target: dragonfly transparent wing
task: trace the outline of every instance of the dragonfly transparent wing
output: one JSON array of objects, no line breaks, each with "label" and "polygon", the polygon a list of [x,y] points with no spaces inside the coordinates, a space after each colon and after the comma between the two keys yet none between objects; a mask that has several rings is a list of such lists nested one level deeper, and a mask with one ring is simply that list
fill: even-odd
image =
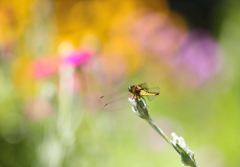
[{"label": "dragonfly transparent wing", "polygon": [[144,82],[144,83],[139,84],[139,86],[146,90],[149,90],[147,83]]},{"label": "dragonfly transparent wing", "polygon": [[113,94],[110,96],[101,96],[100,99],[101,103],[103,107],[108,107],[106,106],[113,105],[115,103],[117,103],[125,99],[127,99],[127,94],[128,94],[127,92],[125,93],[126,92],[119,94]]}]

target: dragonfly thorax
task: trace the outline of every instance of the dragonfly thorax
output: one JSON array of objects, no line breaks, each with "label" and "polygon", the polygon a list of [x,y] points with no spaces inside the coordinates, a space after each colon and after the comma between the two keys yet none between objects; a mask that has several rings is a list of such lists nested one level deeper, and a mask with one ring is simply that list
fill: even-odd
[{"label": "dragonfly thorax", "polygon": [[143,89],[141,87],[134,85],[132,85],[128,87],[128,91],[134,95],[136,96],[140,96],[140,91]]}]

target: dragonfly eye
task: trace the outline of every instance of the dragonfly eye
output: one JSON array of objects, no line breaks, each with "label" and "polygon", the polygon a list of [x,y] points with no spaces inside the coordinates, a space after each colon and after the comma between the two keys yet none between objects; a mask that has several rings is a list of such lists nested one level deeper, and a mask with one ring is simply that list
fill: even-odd
[{"label": "dragonfly eye", "polygon": [[133,93],[133,86],[129,86],[128,89],[129,92]]}]

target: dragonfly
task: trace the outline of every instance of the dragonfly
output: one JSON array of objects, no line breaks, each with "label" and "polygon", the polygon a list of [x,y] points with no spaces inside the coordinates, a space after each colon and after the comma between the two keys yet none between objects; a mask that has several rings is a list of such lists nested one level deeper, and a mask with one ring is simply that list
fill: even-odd
[{"label": "dragonfly", "polygon": [[[128,88],[128,92],[132,98],[142,98],[147,97],[149,100],[149,97],[153,97],[158,95],[160,94],[159,91],[153,91],[148,87],[147,83],[142,83],[138,84],[130,85]],[[104,108],[109,105],[118,101],[124,98],[128,98],[125,95],[121,97],[116,99],[112,99],[104,104]],[[104,96],[100,96],[100,99],[104,99],[106,97]],[[125,93],[127,93],[126,91]]]},{"label": "dragonfly", "polygon": [[128,89],[129,93],[135,98],[140,98],[152,96],[156,96],[160,94],[159,92],[151,91],[149,89],[146,83],[140,83],[142,84],[133,85],[129,86]]}]

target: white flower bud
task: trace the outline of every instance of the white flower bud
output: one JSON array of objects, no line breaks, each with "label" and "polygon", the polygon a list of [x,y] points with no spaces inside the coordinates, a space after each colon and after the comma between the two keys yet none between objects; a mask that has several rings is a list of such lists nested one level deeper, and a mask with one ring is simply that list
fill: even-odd
[{"label": "white flower bud", "polygon": [[171,134],[172,138],[171,143],[174,148],[179,154],[181,157],[183,164],[187,166],[196,167],[196,162],[194,157],[194,153],[188,148],[185,141],[183,137],[179,136],[177,136],[174,132]]}]

